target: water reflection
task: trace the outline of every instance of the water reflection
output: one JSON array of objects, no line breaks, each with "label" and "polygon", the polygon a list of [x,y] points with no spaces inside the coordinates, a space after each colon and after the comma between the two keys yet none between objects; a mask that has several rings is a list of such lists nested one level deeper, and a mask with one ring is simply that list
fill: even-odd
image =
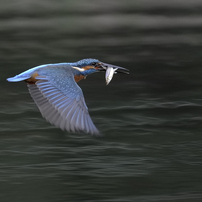
[{"label": "water reflection", "polygon": [[[80,1],[27,1],[23,0],[17,1],[0,1],[0,31],[1,45],[0,49],[2,74],[0,75],[1,89],[0,155],[1,161],[0,165],[1,196],[4,201],[40,201],[111,201],[169,201],[173,200],[198,201],[202,198],[201,193],[201,123],[202,101],[201,92],[202,86],[201,79],[201,39],[200,35],[202,22],[201,11],[202,2],[198,0],[192,1],[166,1],[156,0],[152,2],[148,0],[138,1]],[[106,87],[103,74],[95,75],[80,83],[92,118],[104,135],[100,138],[82,134],[68,134],[49,125],[41,116],[29,95],[25,83],[12,84],[7,83],[5,79],[37,65],[56,62],[72,62],[87,57],[97,58],[102,61],[125,67],[130,69],[130,75],[115,75],[110,85]]]}]

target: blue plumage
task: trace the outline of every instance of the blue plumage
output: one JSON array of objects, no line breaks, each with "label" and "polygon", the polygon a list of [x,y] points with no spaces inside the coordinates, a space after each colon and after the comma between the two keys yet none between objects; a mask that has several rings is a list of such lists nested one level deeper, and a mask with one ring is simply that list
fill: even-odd
[{"label": "blue plumage", "polygon": [[100,63],[100,61],[96,59],[89,58],[87,59],[83,59],[74,63],[69,63],[70,65],[80,67],[80,68],[83,67],[96,63]]},{"label": "blue plumage", "polygon": [[[30,69],[20,74],[13,77],[6,79],[10,82],[14,82],[23,81],[27,82],[28,88],[30,93],[32,97],[39,109],[43,117],[52,124],[64,130],[75,132],[76,131],[82,131],[88,133],[95,134],[99,134],[99,132],[93,123],[90,117],[84,98],[81,88],[76,83],[90,74],[101,71],[106,71],[108,66],[112,67],[114,66],[104,63],[103,63],[96,59],[84,59],[74,63],[62,63],[41,65]],[[127,69],[115,66],[117,70],[121,69],[121,72],[128,73]]]}]

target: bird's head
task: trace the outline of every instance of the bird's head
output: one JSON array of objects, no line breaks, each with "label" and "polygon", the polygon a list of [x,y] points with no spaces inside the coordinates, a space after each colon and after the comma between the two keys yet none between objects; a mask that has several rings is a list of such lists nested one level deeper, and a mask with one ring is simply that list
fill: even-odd
[{"label": "bird's head", "polygon": [[92,73],[96,72],[105,71],[110,67],[116,69],[116,72],[120,73],[124,73],[129,74],[129,70],[125,68],[121,67],[106,63],[104,63],[96,59],[92,59],[91,58],[87,59],[83,59],[75,63],[71,63],[71,64],[75,70],[76,69],[79,70],[82,74],[86,76]]}]

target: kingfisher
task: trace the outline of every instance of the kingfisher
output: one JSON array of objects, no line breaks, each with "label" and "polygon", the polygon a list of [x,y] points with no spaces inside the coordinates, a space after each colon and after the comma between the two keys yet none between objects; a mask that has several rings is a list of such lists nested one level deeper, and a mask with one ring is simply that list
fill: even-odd
[{"label": "kingfisher", "polygon": [[92,73],[106,71],[106,83],[108,84],[112,78],[113,74],[117,72],[129,74],[129,70],[125,68],[101,62],[99,60],[90,58],[88,59],[83,59],[79,61],[72,63],[63,63],[47,64],[34,67],[15,76],[7,79],[7,81],[12,82],[26,81],[28,89],[34,101],[38,107],[43,117],[49,122],[59,128],[66,131],[71,132],[82,132],[97,135],[100,133],[92,121],[89,114],[88,109],[85,102],[82,90],[77,84],[80,80],[85,78]]}]

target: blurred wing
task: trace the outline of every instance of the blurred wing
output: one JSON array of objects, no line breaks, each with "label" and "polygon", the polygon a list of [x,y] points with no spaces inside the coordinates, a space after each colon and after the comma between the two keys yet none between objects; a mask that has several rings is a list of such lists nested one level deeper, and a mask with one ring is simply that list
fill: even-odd
[{"label": "blurred wing", "polygon": [[93,134],[98,134],[99,132],[93,123],[88,112],[88,109],[85,102],[82,91],[79,87],[74,80],[73,75],[68,77],[59,75],[60,77],[55,76],[50,78],[43,76],[38,76],[37,79],[40,79],[34,84],[28,84],[29,91],[33,99],[37,105],[43,117],[52,124],[64,130],[75,132],[76,131],[82,131]]}]

